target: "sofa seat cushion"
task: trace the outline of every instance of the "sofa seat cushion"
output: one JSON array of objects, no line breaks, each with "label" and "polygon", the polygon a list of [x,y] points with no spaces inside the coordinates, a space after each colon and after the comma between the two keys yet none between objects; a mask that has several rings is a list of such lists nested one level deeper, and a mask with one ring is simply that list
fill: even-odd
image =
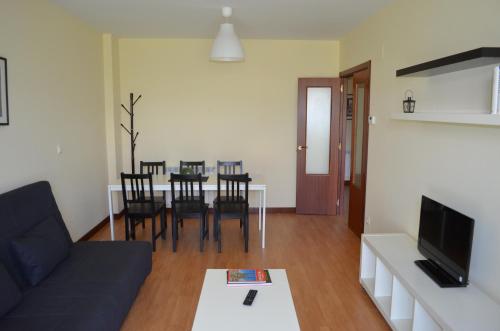
[{"label": "sofa seat cushion", "polygon": [[22,295],[20,290],[5,268],[3,264],[0,263],[0,317],[2,316],[18,304],[22,300]]},{"label": "sofa seat cushion", "polygon": [[76,243],[71,250],[70,255],[44,280],[37,286],[26,291],[22,302],[0,320],[0,330],[49,330],[53,331],[72,330],[119,330],[122,322],[134,300],[140,287],[151,270],[152,247],[150,243],[137,241],[135,242],[86,242]]},{"label": "sofa seat cushion", "polygon": [[20,266],[24,277],[30,285],[35,286],[54,270],[57,265],[67,257],[70,251],[70,245],[66,238],[66,233],[62,227],[53,216],[50,216],[22,235],[12,240],[11,244],[14,255]]}]

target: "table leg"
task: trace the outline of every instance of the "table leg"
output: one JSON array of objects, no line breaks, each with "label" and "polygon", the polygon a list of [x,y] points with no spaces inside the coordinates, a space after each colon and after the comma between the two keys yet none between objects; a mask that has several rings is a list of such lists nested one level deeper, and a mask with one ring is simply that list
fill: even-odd
[{"label": "table leg", "polygon": [[108,187],[108,196],[109,212],[110,226],[111,240],[113,241],[115,240],[114,229],[114,214],[113,209],[112,192],[110,187]]},{"label": "table leg", "polygon": [[265,248],[265,241],[266,223],[266,189],[264,189],[263,192],[263,203],[262,228],[262,248]]},{"label": "table leg", "polygon": [[259,190],[259,202],[258,209],[259,227],[259,231],[263,230],[262,229],[262,192],[263,191]]}]

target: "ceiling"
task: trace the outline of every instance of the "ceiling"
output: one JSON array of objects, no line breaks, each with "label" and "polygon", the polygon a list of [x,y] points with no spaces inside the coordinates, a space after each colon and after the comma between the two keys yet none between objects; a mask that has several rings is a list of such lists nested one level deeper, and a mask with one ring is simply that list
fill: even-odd
[{"label": "ceiling", "polygon": [[393,0],[51,0],[103,32],[111,33],[120,37],[159,37],[182,38],[213,38],[218,30],[218,24],[222,23],[221,6],[233,6],[233,16],[230,21],[235,24],[237,34],[242,38],[335,40],[342,36],[368,17]]}]

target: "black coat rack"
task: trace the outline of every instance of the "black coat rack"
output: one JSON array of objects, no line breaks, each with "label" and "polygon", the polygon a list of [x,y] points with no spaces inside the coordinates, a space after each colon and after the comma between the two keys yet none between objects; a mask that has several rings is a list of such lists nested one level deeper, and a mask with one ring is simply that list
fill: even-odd
[{"label": "black coat rack", "polygon": [[139,132],[134,132],[134,106],[137,102],[142,96],[143,95],[139,95],[134,101],[134,94],[130,92],[130,104],[129,108],[125,107],[122,103],[121,106],[129,115],[130,117],[130,129],[126,128],[122,122],[121,125],[130,136],[131,156],[131,165],[132,173],[135,174],[135,153],[136,141],[139,134]]}]

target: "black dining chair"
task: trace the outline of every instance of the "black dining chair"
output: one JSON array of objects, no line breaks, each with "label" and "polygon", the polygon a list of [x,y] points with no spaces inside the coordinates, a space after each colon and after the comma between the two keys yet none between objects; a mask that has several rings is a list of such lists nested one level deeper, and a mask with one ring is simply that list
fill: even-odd
[{"label": "black dining chair", "polygon": [[[222,161],[218,160],[217,163],[217,173],[220,174],[242,174],[243,172],[243,164],[242,160],[238,161]],[[217,198],[216,196],[213,201],[213,206],[215,206]],[[215,222],[214,225],[214,238],[216,238],[215,226]],[[242,221],[240,221],[240,229],[242,226]],[[224,196],[220,198],[224,199]]]},{"label": "black dining chair", "polygon": [[[178,225],[181,219],[196,218],[200,220],[200,251],[203,251],[204,242],[205,238],[208,238],[208,209],[209,205],[204,202],[204,194],[202,185],[203,179],[202,174],[177,174],[171,173],[170,177],[172,200],[172,229],[173,251],[176,252],[178,236]],[[176,194],[176,185],[178,189]]]},{"label": "black dining chair", "polygon": [[243,172],[243,163],[240,159],[240,161],[222,161],[218,160],[217,163],[217,173],[224,174],[242,174]]},{"label": "black dining chair", "polygon": [[[181,159],[180,163],[179,172],[181,174],[200,174],[205,175],[205,161],[182,161]],[[182,217],[181,219],[180,217],[179,222],[182,228],[184,224]]]},{"label": "black dining chair", "polygon": [[[141,174],[145,174],[149,173],[153,175],[166,175],[166,161],[140,161],[140,172]],[[155,201],[161,201],[166,202],[166,193],[164,190],[162,196],[163,197],[155,196]]]},{"label": "black dining chair", "polygon": [[179,173],[182,174],[200,174],[204,175],[205,173],[205,161],[180,161]]},{"label": "black dining chair", "polygon": [[230,175],[218,174],[217,179],[217,197],[214,206],[214,224],[215,238],[218,242],[218,252],[220,253],[222,249],[221,221],[225,219],[239,219],[243,226],[245,246],[245,252],[248,252],[249,228],[249,214],[248,191],[248,187],[250,180],[248,173],[242,174]]},{"label": "black dining chair", "polygon": [[[135,228],[138,223],[143,221],[148,218],[151,218],[152,230],[151,228],[153,251],[156,251],[156,239],[160,236],[166,240],[166,205],[164,201],[162,202],[155,201],[153,193],[153,185],[152,174],[126,174],[121,172],[121,180],[123,197],[125,220],[125,232],[127,242],[131,237],[135,241]],[[160,214],[160,222],[161,230],[157,235],[156,230],[156,216]],[[130,186],[130,195],[127,191],[127,186]],[[144,189],[147,185],[148,189]]]}]

